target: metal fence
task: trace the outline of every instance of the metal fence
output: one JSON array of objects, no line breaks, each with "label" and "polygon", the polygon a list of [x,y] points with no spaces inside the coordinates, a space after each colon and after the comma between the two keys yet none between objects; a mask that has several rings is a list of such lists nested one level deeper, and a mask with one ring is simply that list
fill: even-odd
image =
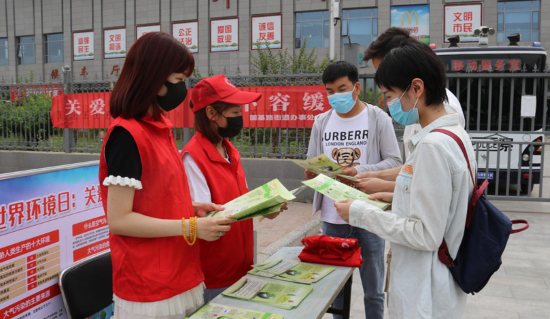
[{"label": "metal fence", "polygon": [[[94,153],[100,152],[106,129],[59,129],[52,127],[49,112],[51,105],[51,94],[54,88],[65,93],[90,93],[111,91],[115,83],[105,80],[95,80],[83,82],[72,82],[69,74],[65,74],[63,81],[44,82],[34,83],[30,80],[11,84],[0,80],[0,149],[11,150],[27,150]],[[305,158],[310,132],[310,128],[245,128],[239,136],[235,137],[232,141],[245,157]],[[277,75],[227,76],[237,87],[260,86],[283,86],[316,85],[321,84],[321,74],[297,74],[295,75]],[[362,76],[361,80],[365,89],[361,97],[364,100],[374,104],[382,96],[375,86],[372,75]],[[173,130],[178,147],[182,148],[194,133],[194,129],[177,128]],[[187,87],[193,87],[202,78],[189,78]],[[25,98],[19,99],[23,92],[27,92]]]},{"label": "metal fence", "polygon": [[[461,103],[466,121],[465,126],[472,140],[478,166],[478,180],[489,179],[490,183],[487,193],[491,199],[509,199],[531,201],[550,201],[550,189],[545,189],[545,162],[549,161],[550,151],[546,138],[550,133],[548,117],[549,83],[550,73],[513,73],[501,74],[495,73],[471,74],[447,74],[447,87],[451,90]],[[531,97],[532,104],[523,99],[527,96]],[[527,114],[530,107],[534,114]]]},{"label": "metal fence", "polygon": [[[467,131],[471,135],[479,168],[479,179],[490,178],[491,186],[486,193],[492,198],[550,201],[550,189],[544,185],[544,167],[550,156],[546,135],[550,135],[547,107],[550,73],[524,73],[494,74],[470,73],[466,74],[448,74],[447,86],[459,100],[464,110]],[[85,93],[110,91],[115,84],[107,80],[94,80],[83,82],[72,82],[69,74],[65,74],[63,80],[46,83],[42,81],[24,81],[18,84],[10,83],[0,80],[0,150],[28,150],[70,152],[100,152],[106,129],[60,129],[52,127],[50,117],[51,93],[62,89],[64,93]],[[246,128],[232,141],[244,157],[305,158],[311,130],[306,128]],[[295,75],[266,75],[228,76],[237,87],[256,86],[284,86],[321,84],[321,74],[299,74]],[[362,93],[360,97],[363,101],[386,108],[381,92],[374,84],[373,75],[361,75]],[[526,95],[536,96],[535,117],[522,117],[522,98]],[[173,130],[177,145],[181,149],[194,133],[193,129],[178,128]],[[397,136],[400,141],[403,127],[395,125]],[[200,78],[189,78],[188,88],[197,83]],[[26,92],[25,98],[18,98],[19,91]]]}]

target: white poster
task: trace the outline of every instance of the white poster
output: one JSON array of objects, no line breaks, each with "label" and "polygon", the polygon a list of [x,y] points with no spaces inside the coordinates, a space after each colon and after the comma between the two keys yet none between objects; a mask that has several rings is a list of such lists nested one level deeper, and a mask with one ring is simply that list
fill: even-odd
[{"label": "white poster", "polygon": [[210,30],[211,36],[211,45],[210,52],[216,52],[239,51],[239,20],[236,18],[230,18],[232,19],[227,19],[211,20],[211,26]]},{"label": "white poster", "polygon": [[94,35],[93,31],[88,31],[84,32],[77,32],[73,33],[73,57],[74,61],[94,60]]},{"label": "white poster", "polygon": [[269,49],[278,49],[282,48],[282,15],[274,15],[272,16],[264,16],[252,17],[252,42],[251,40],[252,50],[271,48]]},{"label": "white poster", "polygon": [[161,28],[161,26],[159,25],[148,25],[146,26],[137,26],[137,35],[136,39],[138,39],[145,34],[151,32],[160,32]]},{"label": "white poster", "polygon": [[445,5],[444,12],[444,42],[448,43],[447,38],[456,35],[460,35],[461,39],[460,42],[479,42],[479,37],[474,34],[474,30],[478,28],[482,25],[482,3],[475,3],[473,4],[461,4]]},{"label": "white poster", "polygon": [[126,29],[111,29],[107,30],[104,30],[104,59],[117,58],[124,58],[126,55]]},{"label": "white poster", "polygon": [[0,176],[0,312],[1,318],[23,318],[36,319],[51,318],[66,319],[67,315],[60,292],[58,280],[61,271],[79,261],[109,249],[109,233],[106,217],[103,210],[98,178],[98,165],[82,164],[72,168],[18,177]]},{"label": "white poster", "polygon": [[183,44],[189,49],[191,53],[199,53],[198,42],[198,22],[194,22],[176,23],[173,24],[173,28],[172,33],[175,38]]},{"label": "white poster", "polygon": [[521,101],[521,117],[532,118],[534,118],[536,115],[537,97],[534,95],[523,95]]}]

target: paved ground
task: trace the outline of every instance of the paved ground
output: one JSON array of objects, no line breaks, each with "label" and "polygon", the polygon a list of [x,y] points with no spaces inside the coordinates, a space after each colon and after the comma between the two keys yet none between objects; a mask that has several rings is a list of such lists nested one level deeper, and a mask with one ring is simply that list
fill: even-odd
[{"label": "paved ground", "polygon": [[268,246],[309,221],[312,217],[311,213],[312,209],[312,205],[294,202],[289,204],[289,209],[280,214],[277,218],[272,220],[264,219],[262,221],[258,221],[258,219],[254,219],[254,228],[257,233],[257,251],[261,252]]},{"label": "paved ground", "polygon": [[[481,293],[474,296],[469,296],[465,318],[480,319],[506,319],[510,318],[519,319],[536,319],[543,318],[550,319],[550,204],[514,202],[500,202],[495,203],[512,218],[520,218],[529,220],[532,226],[527,232],[512,235],[504,255],[502,268],[494,275],[489,284]],[[255,225],[258,232],[258,252],[286,234],[307,222],[311,215],[311,205],[298,203],[292,203],[289,209],[274,220],[255,221]],[[357,319],[364,318],[363,294],[359,278],[356,274],[352,290],[352,318]],[[520,213],[527,210],[537,213]],[[323,318],[330,318],[333,316],[327,315]]]}]

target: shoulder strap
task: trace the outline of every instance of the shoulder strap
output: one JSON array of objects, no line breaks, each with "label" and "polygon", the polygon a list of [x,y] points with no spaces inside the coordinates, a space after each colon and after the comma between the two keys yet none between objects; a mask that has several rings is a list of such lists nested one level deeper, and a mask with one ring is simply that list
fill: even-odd
[{"label": "shoulder strap", "polygon": [[474,185],[474,189],[478,188],[476,180],[478,178],[474,179],[474,176],[470,163],[467,153],[466,149],[462,141],[457,135],[450,131],[442,129],[435,129],[430,132],[437,132],[445,134],[453,138],[460,148],[463,154],[469,169],[471,178]]},{"label": "shoulder strap", "polygon": [[[470,173],[471,179],[473,183],[474,187],[474,194],[479,193],[477,184],[472,171],[469,159],[467,154],[466,149],[461,139],[455,134],[447,130],[441,129],[436,129],[431,132],[437,132],[445,134],[453,138],[460,148],[463,154],[468,166]],[[438,257],[440,261],[448,267],[451,268],[455,267],[454,261],[450,254],[447,244],[444,238],[438,250]],[[473,210],[472,200],[468,205],[468,209],[466,221],[466,227],[468,228],[473,217],[474,209]]]}]

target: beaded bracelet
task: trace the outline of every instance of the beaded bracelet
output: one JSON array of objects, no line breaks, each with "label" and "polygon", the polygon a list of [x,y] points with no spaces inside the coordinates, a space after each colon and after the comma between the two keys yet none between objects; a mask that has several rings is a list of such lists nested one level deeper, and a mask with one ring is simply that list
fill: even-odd
[{"label": "beaded bracelet", "polygon": [[194,245],[196,241],[197,237],[197,217],[191,217],[190,220],[190,227],[192,231],[192,234],[189,234],[192,236],[192,240],[191,245]]},{"label": "beaded bracelet", "polygon": [[191,217],[189,220],[190,231],[189,232],[189,236],[186,235],[185,218],[182,218],[182,222],[183,236],[187,244],[191,246],[195,244],[197,236],[197,228],[196,217]]}]

